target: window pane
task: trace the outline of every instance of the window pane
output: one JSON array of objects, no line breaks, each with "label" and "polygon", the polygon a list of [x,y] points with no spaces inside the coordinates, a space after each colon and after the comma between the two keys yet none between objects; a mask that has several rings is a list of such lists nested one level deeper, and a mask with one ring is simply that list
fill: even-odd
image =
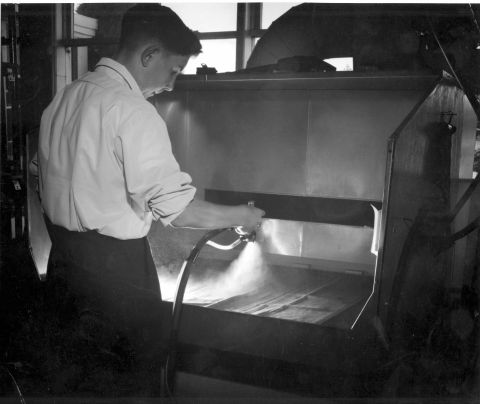
[{"label": "window pane", "polygon": [[191,57],[188,64],[184,70],[184,74],[196,74],[196,68],[201,66],[201,64],[205,64],[209,67],[215,67],[218,73],[224,72],[235,71],[236,45],[236,39],[220,39],[218,40],[201,40],[202,48],[202,52],[196,57]]},{"label": "window pane", "polygon": [[262,14],[261,29],[267,29],[271,24],[271,23],[291,8],[302,3],[279,3],[269,2],[267,3],[262,3]]},{"label": "window pane", "polygon": [[[98,23],[97,19],[81,15],[75,12],[74,15],[74,21],[73,38],[93,38],[96,34],[98,27]],[[80,4],[76,4],[77,7]]]},{"label": "window pane", "polygon": [[78,47],[77,50],[77,77],[79,77],[86,73],[89,69],[88,56],[88,47],[84,46],[85,47]]},{"label": "window pane", "polygon": [[334,58],[324,59],[324,61],[330,64],[336,68],[336,71],[353,71],[353,57],[345,57],[343,58]]},{"label": "window pane", "polygon": [[237,3],[161,3],[176,12],[186,25],[194,31],[205,32],[232,31],[236,31],[237,7]]}]

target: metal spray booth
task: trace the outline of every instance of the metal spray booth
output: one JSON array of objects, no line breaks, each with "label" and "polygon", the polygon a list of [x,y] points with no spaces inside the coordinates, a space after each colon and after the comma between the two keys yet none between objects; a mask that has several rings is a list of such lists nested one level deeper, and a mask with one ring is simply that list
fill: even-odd
[{"label": "metal spray booth", "polygon": [[[415,343],[412,334],[427,334],[438,307],[438,295],[461,286],[461,261],[465,255],[465,244],[453,242],[451,234],[468,224],[468,214],[462,211],[449,221],[444,218],[456,203],[472,175],[476,123],[474,113],[464,93],[450,77],[425,73],[353,72],[289,74],[232,74],[189,76],[179,79],[174,92],[155,97],[154,104],[168,126],[174,152],[183,170],[191,175],[199,197],[222,204],[242,204],[252,200],[268,214],[254,246],[243,244],[231,251],[220,251],[206,246],[196,263],[187,289],[178,338],[178,383],[193,394],[247,385],[302,394],[346,396],[345,387],[382,377],[398,353]],[[149,236],[162,287],[165,318],[170,317],[172,288],[183,260],[204,232],[196,230],[163,228],[157,223]],[[45,267],[49,246],[35,193],[33,179],[29,181],[29,211],[30,243],[39,268]],[[219,242],[229,242],[229,233]]]},{"label": "metal spray booth", "polygon": [[[449,211],[452,183],[471,174],[474,147],[473,112],[462,91],[448,77],[345,73],[330,74],[251,76],[190,77],[178,81],[175,92],[155,98],[155,106],[168,124],[174,152],[182,168],[192,176],[199,196],[217,203],[238,204],[253,200],[268,213],[257,241],[262,253],[244,261],[240,272],[236,269],[231,288],[231,264],[246,247],[244,243],[231,252],[205,247],[195,267],[187,290],[179,332],[178,369],[183,372],[277,389],[325,394],[340,393],[345,378],[372,377],[392,346],[408,345],[411,323],[404,322],[407,316],[422,324],[435,308],[432,298],[443,287],[451,287],[455,276],[452,249],[426,249],[404,253],[415,224],[432,214]],[[148,235],[160,277],[166,319],[171,313],[172,290],[182,262],[204,231],[164,228],[158,223]],[[42,229],[42,220],[31,182],[29,204],[32,249],[39,268],[45,265],[48,254],[48,236]],[[447,123],[455,124],[454,134]],[[317,385],[319,377],[326,382]],[[415,265],[416,258],[424,265]]]},{"label": "metal spray booth", "polygon": [[[271,375],[263,375],[268,381],[253,384],[288,387],[288,366],[314,368],[314,374],[336,381],[350,372],[354,374],[360,371],[357,359],[368,343],[378,344],[383,349],[408,344],[405,318],[413,316],[421,324],[434,309],[433,297],[443,286],[450,287],[455,276],[451,250],[430,248],[405,252],[407,241],[418,229],[417,224],[431,214],[449,211],[451,181],[471,174],[474,147],[473,112],[464,95],[447,77],[342,73],[294,77],[287,75],[265,77],[224,75],[217,78],[197,77],[179,81],[176,92],[156,99],[155,105],[169,127],[174,150],[182,167],[191,174],[199,194],[212,202],[238,204],[253,200],[268,213],[259,238],[263,261],[242,259],[241,270],[229,266],[245,246],[241,246],[231,253],[206,247],[193,271],[191,284],[187,291],[179,338],[184,347],[183,369],[214,377],[223,376],[252,384],[242,364],[235,368],[229,355],[244,361],[281,363]],[[156,225],[149,237],[165,296],[169,278],[201,233],[194,230],[168,230]],[[371,360],[360,359],[365,374],[370,371]],[[237,271],[232,275],[237,287],[228,287],[228,271]],[[205,359],[201,349],[214,350],[216,354]],[[415,257],[425,265],[414,265]],[[375,219],[373,206],[380,212]]]}]

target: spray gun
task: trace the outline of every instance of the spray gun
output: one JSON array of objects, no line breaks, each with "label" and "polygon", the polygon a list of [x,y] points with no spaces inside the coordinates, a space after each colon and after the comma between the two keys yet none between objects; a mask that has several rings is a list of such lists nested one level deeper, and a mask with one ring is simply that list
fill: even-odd
[{"label": "spray gun", "polygon": [[[243,242],[255,242],[256,238],[256,230],[247,232],[240,226],[232,228],[225,228],[212,230],[208,232],[196,243],[187,259],[183,263],[177,282],[176,289],[173,301],[172,318],[172,325],[169,343],[169,353],[166,361],[164,379],[164,385],[169,395],[171,395],[174,384],[174,380],[176,356],[176,347],[178,332],[181,316],[181,311],[186,288],[192,267],[204,246],[208,245],[221,250],[230,250],[236,247]],[[230,244],[225,245],[213,241],[212,239],[224,232],[232,230],[239,235],[237,239]],[[249,201],[247,206],[254,206],[254,201]]]},{"label": "spray gun", "polygon": [[[205,244],[209,245],[215,248],[222,250],[230,250],[234,248],[243,242],[255,242],[256,238],[256,230],[248,232],[244,230],[241,226],[240,226],[229,229],[236,232],[240,236],[230,244],[226,245],[220,244],[215,242],[210,239],[214,237],[218,234],[213,234],[213,236],[208,239]],[[248,206],[254,207],[254,201],[249,201]],[[226,230],[225,228],[221,231]]]},{"label": "spray gun", "polygon": [[[242,239],[242,241],[251,242],[255,242],[257,234],[256,235],[256,230],[249,232],[244,232],[241,227],[237,227],[235,230],[239,235],[240,233],[240,239]],[[255,206],[254,201],[248,201],[248,206],[254,207]]]}]

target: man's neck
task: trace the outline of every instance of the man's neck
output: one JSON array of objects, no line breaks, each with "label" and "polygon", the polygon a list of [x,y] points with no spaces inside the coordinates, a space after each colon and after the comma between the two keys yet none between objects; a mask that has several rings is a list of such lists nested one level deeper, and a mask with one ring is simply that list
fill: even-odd
[{"label": "man's neck", "polygon": [[136,62],[137,58],[133,55],[129,53],[120,51],[115,55],[112,59],[124,66],[129,72],[135,80],[141,91],[143,91],[143,86],[142,88],[143,83],[142,76],[139,68]]}]

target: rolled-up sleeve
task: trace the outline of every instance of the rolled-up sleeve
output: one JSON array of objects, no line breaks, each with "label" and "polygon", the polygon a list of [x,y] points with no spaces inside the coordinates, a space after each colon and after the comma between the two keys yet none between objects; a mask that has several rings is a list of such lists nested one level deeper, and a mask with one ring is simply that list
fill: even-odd
[{"label": "rolled-up sleeve", "polygon": [[193,199],[196,189],[191,184],[191,178],[187,173],[182,172],[173,154],[170,140],[165,122],[152,106],[152,110],[143,108],[134,111],[122,120],[117,139],[120,143],[120,150],[116,150],[117,158],[123,163],[123,167],[127,193],[132,204],[136,204],[135,208],[146,212],[151,211],[154,220],[159,220],[166,226],[179,216]]}]

